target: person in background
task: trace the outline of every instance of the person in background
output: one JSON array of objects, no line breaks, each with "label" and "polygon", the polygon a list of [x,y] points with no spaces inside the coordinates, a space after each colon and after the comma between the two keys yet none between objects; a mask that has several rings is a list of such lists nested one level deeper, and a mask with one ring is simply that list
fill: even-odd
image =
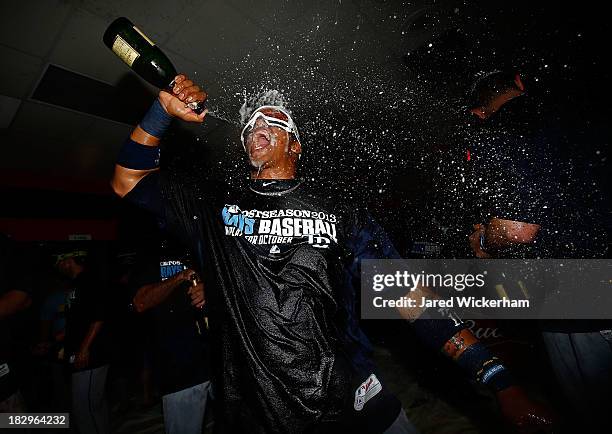
[{"label": "person in background", "polygon": [[46,355],[50,352],[54,352],[55,357],[59,356],[60,350],[63,354],[63,343],[65,335],[65,310],[66,298],[69,293],[69,287],[67,284],[57,283],[51,293],[46,296],[40,309],[40,335],[39,342],[35,347],[34,352],[39,355]]},{"label": "person in background", "polygon": [[71,279],[72,287],[67,297],[65,310],[66,326],[64,357],[71,366],[72,414],[80,434],[97,433],[109,433],[110,429],[108,409],[105,397],[105,386],[109,365],[109,343],[105,327],[107,304],[105,297],[105,289],[93,273],[89,271],[86,262],[87,252],[82,250],[71,250],[57,256],[56,266],[61,273]]},{"label": "person in background", "polygon": [[[109,286],[112,290],[111,298],[113,301],[109,315],[114,319],[107,329],[113,344],[111,356],[111,367],[108,380],[112,395],[115,399],[111,408],[111,414],[122,414],[131,409],[133,402],[132,390],[134,385],[142,393],[138,395],[136,403],[141,403],[143,408],[148,408],[156,404],[155,391],[149,359],[149,339],[142,336],[148,336],[149,324],[133,314],[128,307],[131,302],[132,294],[130,281],[132,277],[137,257],[136,251],[130,246],[122,246],[116,253],[114,260]],[[132,384],[138,379],[138,385]]]},{"label": "person in background", "polygon": [[64,411],[68,408],[68,392],[63,361],[64,353],[65,323],[66,323],[65,314],[66,299],[70,288],[67,282],[51,281],[52,291],[44,299],[40,309],[40,331],[39,340],[32,350],[32,354],[37,357],[41,368],[41,383],[49,386],[44,388],[44,392],[38,394],[48,408]]},{"label": "person in background", "polygon": [[4,234],[0,234],[0,413],[7,412],[25,412],[25,405],[19,390],[18,379],[15,371],[16,365],[11,349],[10,320],[18,313],[28,308],[31,304],[31,287],[24,278],[27,274],[22,273],[21,264],[16,255],[14,247],[9,239]]},{"label": "person in background", "polygon": [[493,252],[506,252],[523,249],[534,244],[551,201],[550,193],[537,177],[544,175],[554,176],[549,165],[554,160],[546,153],[547,149],[539,149],[529,141],[527,128],[515,118],[508,119],[508,113],[516,112],[514,99],[525,98],[525,87],[519,74],[505,71],[494,71],[478,79],[471,89],[471,107],[469,111],[472,116],[471,125],[467,126],[475,133],[468,134],[470,145],[466,144],[466,163],[471,184],[466,187],[472,195],[468,206],[472,207],[474,222],[474,231],[470,237],[470,245],[477,257],[490,257]]},{"label": "person in background", "polygon": [[153,338],[152,349],[154,374],[161,389],[165,430],[167,434],[201,434],[207,405],[211,393],[206,345],[204,340],[206,328],[203,320],[202,309],[204,302],[203,282],[195,282],[195,272],[187,267],[184,253],[165,239],[160,248],[139,262],[134,274],[133,281],[136,291],[132,301],[133,310],[149,316]]},{"label": "person in background", "polygon": [[[584,173],[578,173],[569,161],[563,161],[559,156],[564,138],[562,125],[541,126],[546,115],[546,109],[535,110],[520,76],[497,71],[478,81],[473,88],[473,103],[474,127],[487,131],[472,149],[471,158],[473,184],[478,186],[472,199],[474,207],[480,210],[481,220],[474,221],[474,231],[469,237],[469,243],[475,257],[482,258],[602,258],[606,251],[606,235],[603,222],[603,205],[597,184]],[[608,392],[612,384],[612,325],[610,321],[596,320],[546,320],[539,323],[545,348],[557,382],[581,427],[587,426],[594,430],[602,426],[612,401]]]}]

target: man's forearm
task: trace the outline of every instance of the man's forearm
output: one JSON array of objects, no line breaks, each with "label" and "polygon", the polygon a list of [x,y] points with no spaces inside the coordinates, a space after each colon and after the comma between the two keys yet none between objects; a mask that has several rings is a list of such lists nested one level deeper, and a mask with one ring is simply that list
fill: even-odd
[{"label": "man's forearm", "polygon": [[524,222],[496,218],[492,218],[486,227],[485,234],[485,248],[493,250],[501,250],[518,245],[524,245],[533,243],[540,229],[540,224]]},{"label": "man's forearm", "polygon": [[29,307],[31,303],[31,299],[29,295],[22,291],[17,290],[13,290],[6,293],[0,297],[0,320],[5,319]]},{"label": "man's forearm", "polygon": [[134,309],[139,313],[150,309],[160,304],[178,287],[186,281],[184,273],[180,273],[161,282],[145,285],[140,287],[133,299]]},{"label": "man's forearm", "polygon": [[159,146],[161,138],[173,119],[163,108],[157,99],[154,103],[141,122],[132,132],[129,139],[125,142],[119,154],[111,183],[113,189],[121,198],[132,190],[139,181],[150,173],[159,170]]},{"label": "man's forearm", "polygon": [[[505,366],[481,344],[461,320],[451,311],[443,313],[437,310],[417,307],[413,308],[397,308],[402,317],[411,321],[413,329],[421,341],[436,351],[440,351],[453,360],[465,370],[472,379],[487,385],[497,392],[513,384],[513,380]],[[416,299],[424,298],[433,299],[439,298],[434,292],[425,287],[417,287],[417,289],[406,296]]]}]

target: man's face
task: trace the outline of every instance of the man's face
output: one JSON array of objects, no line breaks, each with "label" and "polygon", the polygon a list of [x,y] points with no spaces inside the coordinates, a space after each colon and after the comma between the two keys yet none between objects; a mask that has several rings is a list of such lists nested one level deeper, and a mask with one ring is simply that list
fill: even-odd
[{"label": "man's face", "polygon": [[56,265],[56,267],[59,271],[62,274],[70,277],[74,262],[75,261],[71,258],[67,258],[67,259],[60,260]]},{"label": "man's face", "polygon": [[[256,121],[252,129],[245,131],[244,142],[245,148],[252,166],[259,168],[283,165],[292,158],[292,146],[295,142],[292,139],[292,135],[280,127],[268,125],[265,119],[260,117]],[[283,113],[275,109],[267,108],[257,111],[267,116],[276,118],[285,121],[289,118]]]}]

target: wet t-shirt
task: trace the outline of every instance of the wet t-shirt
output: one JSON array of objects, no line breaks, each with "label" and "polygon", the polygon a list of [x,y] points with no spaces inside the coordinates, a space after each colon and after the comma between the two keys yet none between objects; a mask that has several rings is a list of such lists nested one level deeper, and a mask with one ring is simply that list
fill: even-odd
[{"label": "wet t-shirt", "polygon": [[472,203],[476,222],[485,222],[492,217],[539,224],[541,228],[533,248],[532,256],[546,258],[561,258],[596,257],[601,254],[605,240],[601,218],[601,201],[598,187],[588,173],[579,170],[571,157],[564,155],[564,148],[568,147],[568,138],[562,124],[541,122],[532,118],[522,122],[517,113],[523,110],[529,112],[529,101],[516,99],[489,120],[483,121],[472,119],[469,127],[471,134],[467,135],[463,143],[464,152],[470,152],[470,159],[464,161],[466,175],[468,200]]},{"label": "wet t-shirt", "polygon": [[397,255],[385,234],[367,214],[346,204],[323,197],[317,187],[299,180],[278,181],[258,180],[237,191],[225,185],[206,185],[192,191],[184,186],[162,183],[165,200],[159,198],[160,181],[156,173],[144,178],[126,198],[161,215],[168,228],[185,241],[200,259],[210,318],[215,394],[222,415],[219,422],[222,432],[283,433],[322,432],[382,432],[393,423],[400,410],[400,403],[389,391],[369,358],[367,340],[357,325],[358,313],[353,282],[358,279],[358,259]]},{"label": "wet t-shirt", "polygon": [[473,116],[470,127],[471,134],[464,138],[463,147],[466,182],[466,193],[471,200],[473,206],[472,211],[478,222],[486,222],[493,217],[504,219],[545,225],[559,192],[557,182],[560,162],[555,157],[550,143],[538,141],[533,133],[520,125],[512,125],[509,121],[505,121],[503,111],[491,119],[482,121]]},{"label": "wet t-shirt", "polygon": [[508,106],[488,119],[482,120],[468,112],[464,113],[457,122],[457,126],[446,139],[449,143],[445,150],[436,152],[429,157],[434,184],[429,208],[433,210],[433,216],[449,227],[461,225],[463,230],[471,231],[473,223],[486,223],[493,217],[532,223],[544,224],[558,192],[557,177],[561,169],[559,160],[554,158],[553,141],[538,140],[532,128],[524,122],[519,122],[509,111],[518,109],[520,101],[511,101]]}]

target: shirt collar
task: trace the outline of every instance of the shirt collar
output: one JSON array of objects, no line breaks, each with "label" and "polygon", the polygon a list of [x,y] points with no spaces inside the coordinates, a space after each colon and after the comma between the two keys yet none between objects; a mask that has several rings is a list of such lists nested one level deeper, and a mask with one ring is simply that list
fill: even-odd
[{"label": "shirt collar", "polygon": [[286,194],[296,189],[302,184],[303,180],[301,179],[281,179],[277,180],[267,179],[255,179],[249,181],[249,189],[258,194],[265,195],[279,196]]}]

